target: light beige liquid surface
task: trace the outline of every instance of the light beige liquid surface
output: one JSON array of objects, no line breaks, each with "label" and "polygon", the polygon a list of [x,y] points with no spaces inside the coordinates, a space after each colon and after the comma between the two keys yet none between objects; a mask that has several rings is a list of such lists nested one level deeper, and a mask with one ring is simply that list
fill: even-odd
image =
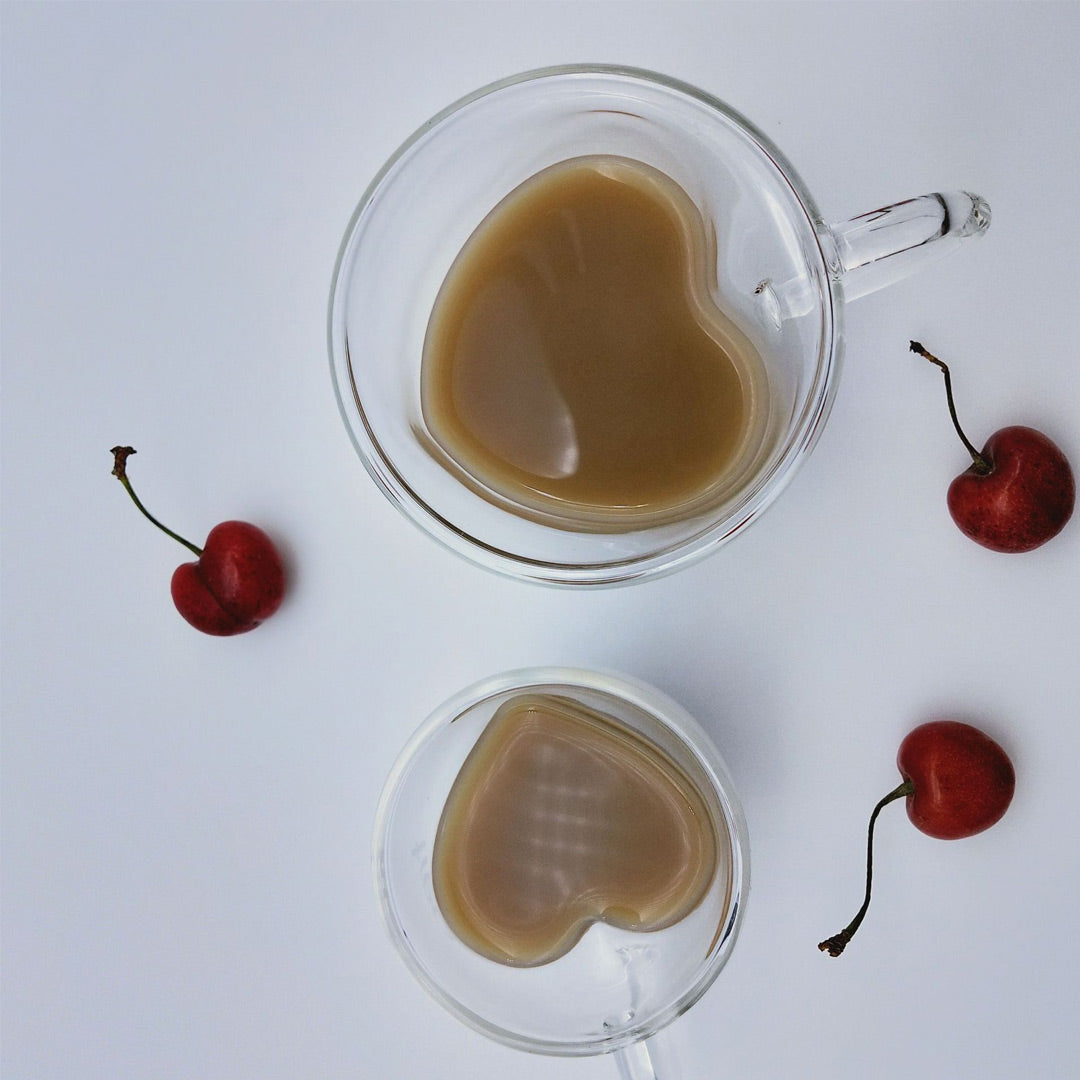
[{"label": "light beige liquid surface", "polygon": [[500,706],[464,762],[442,812],[433,853],[433,883],[438,904],[450,928],[476,952],[501,963],[529,967],[554,960],[568,952],[592,923],[600,920],[631,931],[660,931],[685,917],[701,902],[716,874],[721,843],[706,802],[697,786],[669,756],[629,728],[567,697],[532,692],[514,698]]},{"label": "light beige liquid surface", "polygon": [[715,237],[686,193],[666,175],[637,161],[611,156],[586,156],[551,166],[524,182],[497,205],[470,237],[449,271],[433,309],[425,338],[421,385],[422,412],[429,432],[457,464],[482,484],[525,508],[575,517],[609,528],[667,515],[734,482],[762,440],[765,408],[764,364],[746,337],[715,306],[709,293],[715,277]]}]

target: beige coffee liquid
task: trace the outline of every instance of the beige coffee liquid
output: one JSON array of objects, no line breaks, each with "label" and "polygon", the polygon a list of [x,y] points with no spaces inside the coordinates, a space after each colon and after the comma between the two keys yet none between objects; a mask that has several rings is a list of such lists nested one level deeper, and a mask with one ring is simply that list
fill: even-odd
[{"label": "beige coffee liquid", "polygon": [[567,697],[537,693],[520,695],[499,707],[462,766],[441,814],[433,854],[434,891],[443,916],[459,938],[481,955],[508,965],[533,966],[554,960],[568,952],[592,923],[601,920],[630,931],[655,931],[673,925],[699,905],[717,872],[718,858],[730,859],[726,837],[721,841],[701,791],[670,757],[635,732]]},{"label": "beige coffee liquid", "polygon": [[684,511],[689,504],[718,497],[735,484],[762,442],[766,410],[764,365],[748,339],[715,306],[708,293],[715,278],[715,238],[694,203],[673,180],[650,166],[617,156],[586,156],[551,166],[524,182],[496,206],[467,241],[445,279],[429,321],[423,353],[421,396],[425,424],[446,453],[483,485],[528,510],[564,515],[603,528],[630,527]]}]

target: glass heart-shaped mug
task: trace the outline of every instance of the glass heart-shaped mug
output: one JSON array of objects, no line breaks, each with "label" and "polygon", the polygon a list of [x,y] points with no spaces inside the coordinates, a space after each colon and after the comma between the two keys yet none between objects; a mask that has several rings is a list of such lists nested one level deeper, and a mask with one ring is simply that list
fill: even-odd
[{"label": "glass heart-shaped mug", "polygon": [[[826,224],[796,171],[766,136],[731,108],[704,92],[664,76],[623,67],[567,66],[524,73],[485,87],[448,107],[413,134],[378,172],[350,221],[335,269],[329,316],[329,346],[337,398],[348,430],[368,472],[393,503],[439,542],[481,565],[523,579],[566,585],[610,584],[633,581],[684,566],[739,533],[771,503],[815,444],[834,397],[841,353],[843,302],[887,285],[988,228],[990,211],[983,199],[966,192],[933,193],[894,204],[837,224]],[[562,162],[599,157],[633,163],[673,182],[700,218],[702,233],[713,239],[695,288],[760,358],[763,372],[755,439],[726,480],[662,514],[589,514],[552,498],[538,510],[469,467],[434,429],[422,396],[426,341],[443,284],[480,226],[530,179]],[[514,403],[527,421],[532,401]],[[698,408],[695,423],[709,425],[709,413]]]},{"label": "glass heart-shaped mug", "polygon": [[[421,985],[459,1020],[498,1042],[524,1051],[562,1056],[613,1055],[624,1078],[654,1080],[661,1059],[654,1036],[698,1001],[725,966],[735,945],[749,889],[749,844],[745,817],[725,764],[705,730],[678,704],[649,685],[609,673],[547,666],[491,676],[457,693],[432,713],[405,746],[387,779],[377,811],[374,848],[376,886],[383,918],[395,947]],[[586,910],[558,947],[533,963],[505,948],[476,947],[474,935],[460,933],[460,909],[479,912],[475,925],[511,932],[531,945],[537,925],[543,933],[563,915],[550,905]],[[694,869],[691,900],[671,917],[640,925],[653,901],[670,902],[673,882],[688,867]],[[448,894],[446,880],[471,873],[481,877]],[[671,813],[681,814],[689,828],[668,828]],[[447,823],[448,818],[460,822],[465,844]],[[440,854],[440,844],[459,847],[448,856]],[[474,801],[460,801],[462,783]]]}]

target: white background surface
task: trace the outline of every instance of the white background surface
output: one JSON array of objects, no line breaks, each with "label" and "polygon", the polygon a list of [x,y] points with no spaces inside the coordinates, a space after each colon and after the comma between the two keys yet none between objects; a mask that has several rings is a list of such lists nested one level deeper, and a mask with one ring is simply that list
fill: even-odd
[{"label": "white background surface", "polygon": [[[369,861],[373,813],[384,776],[410,732],[447,695],[492,671],[547,662],[612,668],[652,682],[687,706],[717,739],[744,797],[755,873],[743,936],[719,982],[666,1036],[683,1077],[1068,1078],[1080,1059],[1077,1000],[1080,522],[1030,556],[995,556],[964,539],[946,515],[944,489],[967,460],[949,425],[939,373],[906,351],[912,336],[952,362],[961,412],[974,442],[1015,421],[1043,428],[1080,465],[1076,83],[1078,5],[527,4],[3,6],[3,1073],[5,1080],[334,1080],[358,1077],[613,1078],[611,1061],[525,1057],[461,1028],[412,982],[378,925]],[[348,218],[369,179],[402,139],[443,105],[489,80],[538,65],[590,60],[647,66],[705,87],[754,119],[794,161],[827,216],[837,220],[922,191],[970,186],[991,201],[995,221],[985,241],[848,310],[846,369],[829,428],[793,486],[746,536],[678,576],[617,591],[566,593],[500,579],[445,553],[395,512],[362,471],[336,410],[325,349],[325,317],[333,262]],[[895,747],[913,724],[944,713],[979,723],[1014,756],[1019,784],[1011,812],[989,833],[951,844],[923,837],[897,806],[880,820],[875,902],[859,936],[839,961],[815,946],[846,923],[861,899],[865,820],[874,801],[896,784]],[[185,552],[142,521],[109,471],[115,442],[137,446],[130,476],[150,509],[199,543],[216,521],[237,516],[263,524],[287,554],[293,587],[281,612],[255,633],[222,641],[193,632],[170,606],[168,577]]]}]

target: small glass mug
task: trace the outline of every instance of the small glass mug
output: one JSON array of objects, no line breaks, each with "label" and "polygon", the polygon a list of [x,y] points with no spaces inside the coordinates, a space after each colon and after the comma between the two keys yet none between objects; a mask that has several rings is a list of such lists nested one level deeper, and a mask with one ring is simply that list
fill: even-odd
[{"label": "small glass mug", "polygon": [[[650,72],[611,66],[566,66],[527,72],[485,87],[448,107],[413,134],[376,175],[350,221],[335,267],[328,326],[333,378],[343,418],[366,469],[390,500],[438,541],[481,565],[520,578],[562,585],[612,584],[632,581],[681,567],[738,534],[775,499],[816,442],[834,398],[841,352],[843,302],[893,282],[990,226],[989,206],[968,192],[935,193],[900,202],[838,224],[826,224],[796,171],[763,133],[724,103],[689,85]],[[419,400],[424,335],[437,293],[454,259],[478,224],[514,188],[547,166],[581,155],[615,154],[642,162],[668,175],[688,194],[717,238],[716,265],[709,288],[713,302],[749,337],[765,361],[769,386],[768,439],[742,485],[722,499],[650,527],[582,530],[576,521],[539,521],[462,472],[427,429]]]},{"label": "small glass mug", "polygon": [[[724,764],[708,736],[685,710],[655,689],[618,675],[555,667],[518,670],[491,677],[460,692],[437,709],[415,733],[390,772],[377,812],[374,849],[376,883],[383,917],[394,944],[417,979],[432,996],[464,1023],[497,1041],[524,1051],[569,1056],[613,1053],[625,1080],[647,1080],[656,1076],[647,1039],[691,1007],[709,987],[729,957],[740,926],[749,885],[749,853],[746,821]],[[464,760],[500,705],[523,692],[565,696],[609,717],[659,748],[694,781],[711,816],[720,856],[709,890],[694,910],[669,928],[644,934],[595,922],[565,956],[535,967],[511,967],[483,957],[461,941],[444,920],[434,892],[432,864],[435,838],[443,807]]]}]

